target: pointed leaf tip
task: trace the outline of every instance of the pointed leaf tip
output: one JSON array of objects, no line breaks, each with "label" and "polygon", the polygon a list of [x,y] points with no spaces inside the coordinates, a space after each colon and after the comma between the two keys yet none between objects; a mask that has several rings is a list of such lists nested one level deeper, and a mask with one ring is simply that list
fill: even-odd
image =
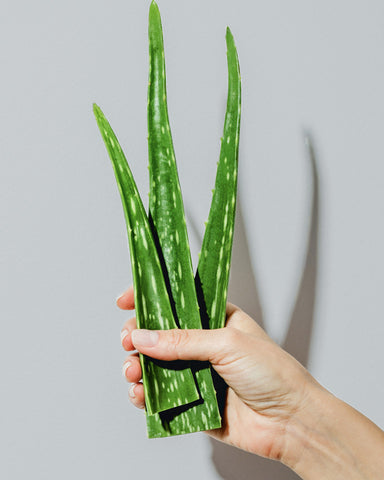
[{"label": "pointed leaf tip", "polygon": [[93,111],[95,115],[99,114],[101,111],[99,106],[95,103],[93,103]]},{"label": "pointed leaf tip", "polygon": [[149,14],[152,15],[159,15],[160,13],[159,8],[155,0],[152,0],[151,4],[150,5]]},{"label": "pointed leaf tip", "polygon": [[228,25],[226,28],[226,38],[227,42],[231,40],[232,41],[234,41],[232,33]]},{"label": "pointed leaf tip", "polygon": [[234,38],[231,31],[229,27],[227,27],[226,32],[226,39],[227,51],[231,51],[236,52],[236,47],[235,43]]},{"label": "pointed leaf tip", "polygon": [[99,129],[106,121],[106,119],[100,107],[95,103],[93,105],[93,112],[97,122]]}]

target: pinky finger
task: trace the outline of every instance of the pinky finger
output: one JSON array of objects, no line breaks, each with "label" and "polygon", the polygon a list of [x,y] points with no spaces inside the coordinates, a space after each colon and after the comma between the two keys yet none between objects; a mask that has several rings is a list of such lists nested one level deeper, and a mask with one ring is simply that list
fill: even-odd
[{"label": "pinky finger", "polygon": [[136,407],[142,409],[144,409],[145,405],[144,396],[144,391],[143,384],[141,383],[133,383],[130,388],[129,391],[129,398],[132,404]]}]

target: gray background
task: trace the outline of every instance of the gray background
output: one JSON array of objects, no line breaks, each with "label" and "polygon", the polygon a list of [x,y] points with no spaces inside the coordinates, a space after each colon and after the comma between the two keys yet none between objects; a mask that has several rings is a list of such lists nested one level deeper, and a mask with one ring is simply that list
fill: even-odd
[{"label": "gray background", "polygon": [[[94,100],[102,107],[121,140],[143,197],[147,198],[146,106],[147,72],[147,15],[149,2],[140,0],[83,0],[49,1],[3,0],[0,21],[1,76],[0,151],[1,279],[0,396],[0,476],[9,480],[139,478],[196,479],[294,479],[294,474],[276,464],[215,443],[202,434],[155,441],[146,439],[144,416],[128,404],[128,387],[119,371],[125,356],[119,344],[120,327],[128,315],[115,307],[114,299],[131,281],[125,226],[114,176],[90,108]],[[225,27],[229,24],[237,42],[243,81],[243,109],[240,151],[239,195],[244,223],[239,214],[230,295],[264,325],[268,332],[302,360],[321,383],[384,427],[383,339],[384,335],[383,277],[384,265],[383,186],[384,74],[384,4],[380,1],[297,1],[159,0],[164,26],[170,119],[195,260],[209,207],[225,110],[226,86]],[[310,129],[317,147],[317,173],[304,151],[302,129]]]}]

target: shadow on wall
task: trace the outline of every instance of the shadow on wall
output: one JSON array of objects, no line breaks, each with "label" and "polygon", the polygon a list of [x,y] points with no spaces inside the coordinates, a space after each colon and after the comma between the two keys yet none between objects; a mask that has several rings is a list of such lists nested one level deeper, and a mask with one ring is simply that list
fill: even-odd
[{"label": "shadow on wall", "polygon": [[[308,365],[312,332],[313,328],[316,291],[318,245],[319,210],[319,183],[316,157],[310,137],[306,135],[305,140],[309,162],[311,167],[312,187],[312,202],[310,226],[304,267],[286,337],[283,343],[283,348],[301,362],[304,366]],[[224,480],[294,480],[300,478],[285,466],[277,462],[259,457],[219,442],[210,438],[212,449],[212,460],[217,471]],[[244,222],[240,205],[238,204],[234,244],[233,248],[231,276],[229,288],[229,297],[232,302],[238,305],[258,322],[266,330],[261,305],[258,293],[256,278],[252,269]]]}]

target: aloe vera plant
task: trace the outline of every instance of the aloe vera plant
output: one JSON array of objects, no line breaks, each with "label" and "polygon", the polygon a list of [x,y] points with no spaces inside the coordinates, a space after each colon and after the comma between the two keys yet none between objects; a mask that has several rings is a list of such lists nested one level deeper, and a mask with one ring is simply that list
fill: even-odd
[{"label": "aloe vera plant", "polygon": [[[101,133],[112,162],[123,205],[127,226],[132,268],[135,286],[135,304],[138,327],[150,329],[170,329],[176,327],[162,272],[160,263],[150,229],[149,222],[132,175],[121,147],[111,127],[99,107],[94,104],[94,112]],[[195,386],[193,375],[189,368],[179,369],[174,369],[171,364],[162,366],[141,354],[141,361],[147,414],[152,414],[192,402],[199,399],[199,394]]]},{"label": "aloe vera plant", "polygon": [[219,160],[211,205],[199,260],[196,278],[198,290],[202,290],[201,314],[206,315],[211,329],[225,327],[227,293],[232,249],[236,203],[238,163],[238,155],[241,107],[241,79],[237,53],[233,37],[229,28],[227,28],[226,36],[228,69],[228,87],[227,106]]},{"label": "aloe vera plant", "polygon": [[164,52],[160,13],[156,4],[152,2],[149,14],[149,55],[150,61],[148,95],[148,143],[150,186],[149,199],[149,210],[159,241],[169,279],[171,295],[175,304],[176,314],[181,328],[201,328],[201,323],[196,293],[183,204],[168,116],[166,96],[166,84]]},{"label": "aloe vera plant", "polygon": [[[150,7],[149,18],[149,55],[150,61],[148,95],[148,140],[150,187],[149,204],[150,216],[153,221],[154,233],[158,239],[169,285],[170,295],[175,308],[175,315],[181,328],[202,328],[195,286],[183,204],[168,116],[166,96],[166,82],[164,52],[161,18],[157,5],[153,2]],[[207,430],[220,427],[221,419],[209,365],[200,365],[193,369],[196,381],[202,399],[181,412],[161,415],[164,432],[159,429],[159,423],[157,419],[148,418],[149,436],[178,433],[187,433],[198,430]]]},{"label": "aloe vera plant", "polygon": [[[228,95],[226,116],[214,192],[198,267],[197,275],[194,279],[183,205],[167,111],[164,51],[161,21],[157,5],[153,0],[149,15],[149,49],[150,57],[148,99],[148,140],[150,183],[149,212],[147,216],[125,157],[114,133],[99,107],[93,105],[96,119],[113,165],[123,205],[127,227],[135,292],[135,303],[138,327],[150,329],[191,328],[217,328],[225,324],[225,310],[233,234],[236,199],[238,146],[240,119],[240,75],[236,49],[231,32],[227,28]],[[221,419],[215,389],[209,364],[202,362],[186,363],[160,362],[141,355],[145,396],[148,437],[155,438],[221,427]]]}]

